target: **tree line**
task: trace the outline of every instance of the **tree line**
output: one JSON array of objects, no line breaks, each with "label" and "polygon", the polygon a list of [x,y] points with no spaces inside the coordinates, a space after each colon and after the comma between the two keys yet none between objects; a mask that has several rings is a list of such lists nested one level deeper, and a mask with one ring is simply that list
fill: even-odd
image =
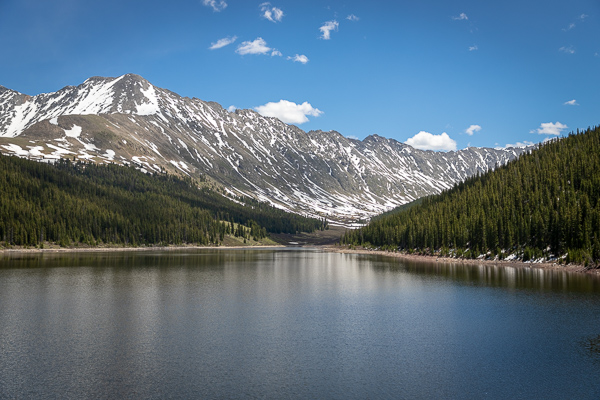
[{"label": "tree line", "polygon": [[[146,174],[134,168],[109,164],[102,165],[58,159],[54,164],[42,163],[11,156],[0,155],[0,242],[5,245],[34,246],[47,242],[69,245],[73,243],[81,243],[89,245],[112,244],[132,246],[166,244],[217,244],[228,234],[259,239],[267,236],[269,232],[280,233],[310,232],[327,227],[325,221],[284,212],[267,204],[248,198],[235,202],[207,187],[199,187],[190,179],[167,174]],[[244,227],[234,232],[234,223]]]},{"label": "tree line", "polygon": [[600,262],[600,127],[594,127],[582,132],[571,133],[568,137],[551,140],[542,144],[536,149],[503,166],[497,166],[494,171],[473,177],[440,194],[421,199],[417,204],[375,219],[367,227],[346,233],[341,241],[346,244],[376,246],[403,251],[469,257],[504,257],[512,253],[525,261],[541,258],[596,265]]}]

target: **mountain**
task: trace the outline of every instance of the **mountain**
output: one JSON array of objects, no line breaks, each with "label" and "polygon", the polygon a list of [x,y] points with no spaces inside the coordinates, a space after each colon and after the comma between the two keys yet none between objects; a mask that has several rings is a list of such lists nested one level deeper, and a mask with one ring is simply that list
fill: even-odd
[{"label": "mountain", "polygon": [[101,163],[134,164],[146,172],[170,171],[189,176],[207,178],[222,186],[229,196],[251,196],[285,210],[317,217],[325,217],[338,223],[351,224],[426,195],[438,193],[469,177],[508,162],[527,150],[519,148],[500,149],[472,148],[446,153],[417,150],[408,145],[375,135],[370,136],[361,141],[344,137],[338,132],[304,131],[293,125],[288,125],[275,118],[265,117],[252,110],[226,111],[219,104],[180,96],[170,91],[156,87],[140,76],[129,74],[116,78],[93,77],[76,87],[68,86],[56,92],[29,96],[0,86],[0,148],[3,153],[43,160],[66,158],[85,160]]},{"label": "mountain", "polygon": [[351,245],[371,245],[424,253],[471,257],[519,258],[525,261],[542,259],[586,264],[591,267],[600,265],[600,126],[583,132],[548,142],[517,160],[483,175],[470,178],[442,194],[425,198],[413,206],[373,220],[364,228],[347,232],[341,241]]}]

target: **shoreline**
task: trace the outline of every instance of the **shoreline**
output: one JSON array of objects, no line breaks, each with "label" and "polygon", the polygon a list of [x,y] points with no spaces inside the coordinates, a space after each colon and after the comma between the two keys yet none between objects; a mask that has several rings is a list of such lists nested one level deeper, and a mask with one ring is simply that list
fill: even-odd
[{"label": "shoreline", "polygon": [[29,254],[40,253],[62,253],[95,252],[108,252],[131,251],[164,251],[187,250],[210,250],[223,249],[227,250],[238,249],[255,249],[278,248],[286,247],[288,246],[277,244],[271,245],[234,246],[197,246],[193,245],[187,246],[167,246],[145,247],[69,247],[47,248],[42,249],[38,248],[24,248],[0,249],[0,256],[7,254],[15,254],[24,253]]},{"label": "shoreline", "polygon": [[288,246],[279,244],[271,245],[233,246],[198,246],[194,245],[184,246],[128,247],[77,247],[35,248],[24,248],[0,249],[0,256],[12,254],[74,253],[113,252],[126,252],[195,250],[214,250],[271,249],[294,247],[300,248],[309,247],[314,247],[326,252],[345,254],[379,255],[417,262],[437,262],[449,264],[482,265],[505,267],[553,270],[587,274],[595,276],[600,275],[600,269],[587,269],[582,265],[574,264],[564,265],[550,262],[536,263],[531,263],[520,261],[469,259],[463,259],[435,256],[410,254],[377,250],[353,249],[330,245],[302,246]]},{"label": "shoreline", "polygon": [[410,261],[421,262],[438,262],[450,264],[485,265],[504,267],[522,268],[552,270],[592,275],[596,276],[600,275],[600,269],[587,269],[582,265],[574,264],[564,265],[550,262],[536,263],[529,263],[521,261],[490,260],[474,259],[461,259],[446,257],[422,255],[409,254],[379,250],[351,249],[335,246],[322,246],[323,251],[345,254],[356,254],[379,255],[390,257],[398,258]]}]

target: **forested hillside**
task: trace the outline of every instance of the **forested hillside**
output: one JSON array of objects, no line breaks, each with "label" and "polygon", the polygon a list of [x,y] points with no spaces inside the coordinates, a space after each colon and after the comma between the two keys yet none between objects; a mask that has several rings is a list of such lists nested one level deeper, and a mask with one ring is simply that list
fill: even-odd
[{"label": "forested hillside", "polygon": [[0,155],[0,245],[32,246],[47,242],[69,245],[76,242],[94,246],[105,243],[124,245],[182,244],[215,244],[221,242],[225,234],[250,236],[262,239],[269,232],[281,233],[310,232],[325,227],[327,222],[287,213],[251,199],[244,199],[239,203],[227,199],[209,188],[198,188],[192,181],[165,174],[147,175],[131,167],[77,163],[62,160],[53,165]]},{"label": "forested hillside", "polygon": [[471,257],[516,257],[528,260],[542,258],[596,265],[600,262],[600,126],[545,143],[532,152],[493,171],[470,179],[439,195],[426,198],[418,205],[375,220],[362,229],[348,232],[342,239],[342,243],[354,245],[370,245],[413,252]]}]

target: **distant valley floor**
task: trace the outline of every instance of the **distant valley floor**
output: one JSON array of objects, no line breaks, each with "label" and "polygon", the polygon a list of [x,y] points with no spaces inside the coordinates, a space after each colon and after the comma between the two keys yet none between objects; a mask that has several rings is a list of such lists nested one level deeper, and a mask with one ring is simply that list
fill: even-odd
[{"label": "distant valley floor", "polygon": [[270,238],[277,243],[288,246],[331,246],[339,243],[341,236],[346,232],[347,228],[339,226],[330,226],[329,229],[323,230],[324,231],[317,230],[311,233],[307,233],[303,232],[295,234],[270,234]]}]

